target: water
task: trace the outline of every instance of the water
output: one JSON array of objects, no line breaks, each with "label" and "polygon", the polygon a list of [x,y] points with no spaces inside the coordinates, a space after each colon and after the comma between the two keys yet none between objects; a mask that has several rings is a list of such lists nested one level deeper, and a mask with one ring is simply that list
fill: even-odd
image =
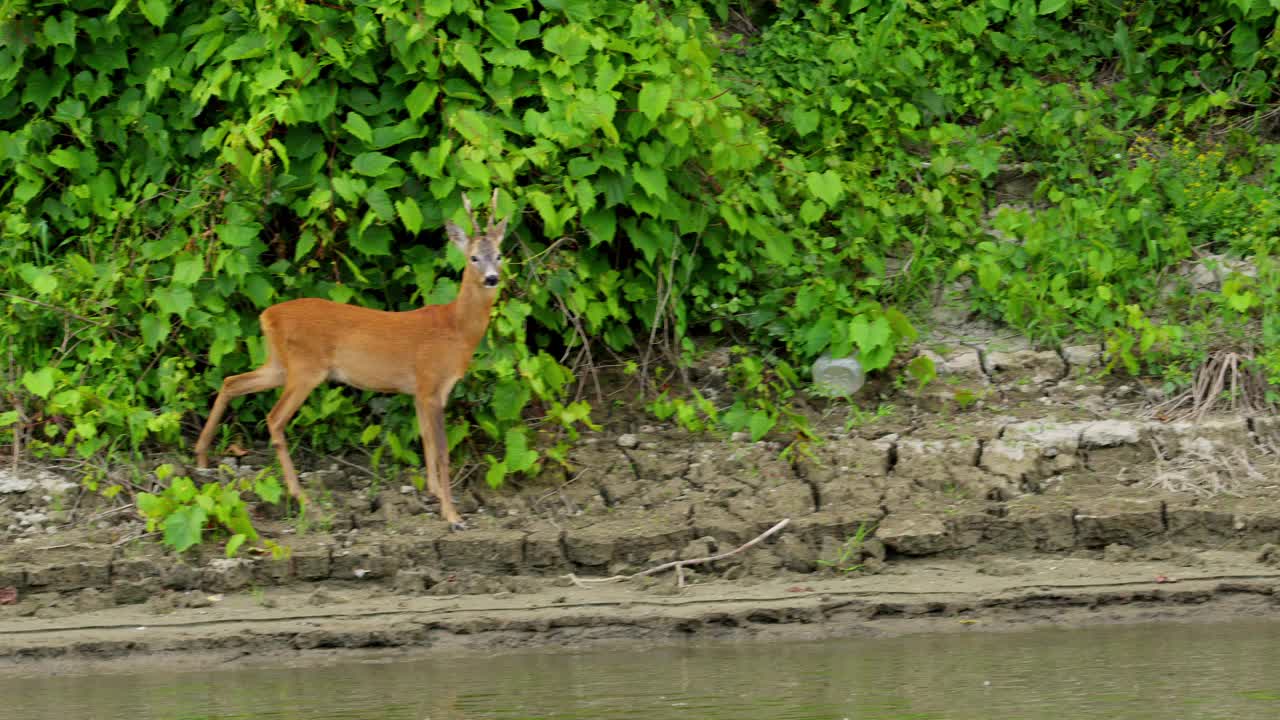
[{"label": "water", "polygon": [[738,720],[812,718],[908,720],[1087,720],[1243,720],[1280,718],[1280,622],[1207,625],[1158,625],[996,634],[947,635],[813,643],[695,646],[638,652],[617,651],[436,659],[321,667],[0,679],[0,707],[5,717],[25,720],[266,719],[331,720],[522,719],[720,718]]}]

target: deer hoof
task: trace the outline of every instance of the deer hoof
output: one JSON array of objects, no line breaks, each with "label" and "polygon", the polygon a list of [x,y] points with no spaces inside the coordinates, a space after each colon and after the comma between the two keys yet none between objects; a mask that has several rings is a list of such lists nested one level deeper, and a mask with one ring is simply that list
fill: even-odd
[{"label": "deer hoof", "polygon": [[467,529],[467,524],[463,520],[459,520],[450,523],[450,529],[455,532],[462,531]]}]

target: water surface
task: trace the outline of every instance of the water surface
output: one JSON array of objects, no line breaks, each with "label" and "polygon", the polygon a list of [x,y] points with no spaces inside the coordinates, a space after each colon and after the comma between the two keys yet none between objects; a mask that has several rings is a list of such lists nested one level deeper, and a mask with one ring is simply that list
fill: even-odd
[{"label": "water surface", "polygon": [[217,669],[200,672],[0,679],[2,716],[25,720],[265,719],[348,720],[536,719],[706,718],[744,720],[799,718],[998,720],[1115,720],[1243,720],[1280,718],[1280,622],[1199,625],[1173,624],[1012,633],[960,634],[782,644],[692,645],[673,649],[461,657],[279,669]]}]

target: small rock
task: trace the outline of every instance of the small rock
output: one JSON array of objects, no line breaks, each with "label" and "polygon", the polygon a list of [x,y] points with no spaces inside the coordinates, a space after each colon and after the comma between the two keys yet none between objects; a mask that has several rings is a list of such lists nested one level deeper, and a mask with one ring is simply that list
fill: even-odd
[{"label": "small rock", "polygon": [[396,573],[394,582],[393,591],[397,594],[421,594],[427,587],[425,573],[417,570],[401,570]]},{"label": "small rock", "polygon": [[1003,561],[997,559],[988,561],[979,566],[977,570],[980,574],[996,577],[1018,576],[1030,573],[1030,568],[1026,565],[1013,562]]},{"label": "small rock", "polygon": [[951,548],[951,540],[942,521],[936,517],[928,515],[914,515],[894,514],[882,521],[876,531],[876,536],[889,548],[903,555],[928,555],[943,551]]},{"label": "small rock", "polygon": [[1106,546],[1104,550],[1104,560],[1111,562],[1124,562],[1134,560],[1134,548],[1124,544],[1114,543]]},{"label": "small rock", "polygon": [[639,444],[639,440],[637,436],[630,433],[619,435],[616,441],[619,447],[631,449],[637,447]]},{"label": "small rock", "polygon": [[1257,562],[1274,567],[1280,567],[1280,546],[1269,543],[1263,546],[1257,558]]},{"label": "small rock", "polygon": [[1067,363],[1073,368],[1091,368],[1100,365],[1103,357],[1103,349],[1101,345],[1091,344],[1068,346],[1063,348],[1062,353]]},{"label": "small rock", "polygon": [[148,611],[153,614],[167,614],[173,612],[176,607],[173,593],[162,593],[153,596],[147,604]]},{"label": "small rock", "polygon": [[338,602],[338,599],[330,593],[322,589],[318,589],[307,598],[307,605],[318,606],[328,605]]},{"label": "small rock", "polygon": [[1081,445],[1087,448],[1095,448],[1114,447],[1125,445],[1137,444],[1141,438],[1140,426],[1134,422],[1115,420],[1107,420],[1088,423],[1084,427],[1081,434]]},{"label": "small rock", "polygon": [[731,434],[731,440],[734,442],[748,442],[750,439],[750,433],[742,431],[736,431]]},{"label": "small rock", "polygon": [[180,607],[189,608],[203,608],[212,606],[215,602],[212,596],[199,591],[184,593],[177,598],[176,605]]}]

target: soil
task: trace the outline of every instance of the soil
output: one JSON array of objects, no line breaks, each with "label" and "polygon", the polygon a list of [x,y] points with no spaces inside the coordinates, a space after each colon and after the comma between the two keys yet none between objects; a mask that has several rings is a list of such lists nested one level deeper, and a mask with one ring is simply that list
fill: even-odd
[{"label": "soil", "polygon": [[[146,665],[303,662],[377,654],[749,639],[803,638],[938,631],[972,632],[1033,626],[1273,616],[1280,606],[1280,423],[1271,418],[1210,417],[1194,423],[1144,415],[1159,395],[1134,383],[1101,384],[1092,377],[1101,351],[1088,345],[1048,353],[989,335],[979,343],[944,338],[929,346],[941,378],[918,392],[869,385],[858,394],[864,409],[814,402],[812,421],[825,437],[807,453],[784,453],[781,444],[695,435],[636,416],[619,416],[575,443],[567,471],[549,471],[537,481],[495,492],[469,485],[458,500],[470,529],[452,533],[424,493],[341,462],[321,461],[302,479],[321,506],[306,524],[268,505],[254,508],[260,532],[291,549],[287,560],[246,552],[230,560],[214,545],[176,557],[156,543],[124,499],[105,500],[49,467],[0,471],[0,673],[120,670]],[[578,582],[731,551],[784,519],[791,521],[779,534],[728,558],[684,568],[681,587],[672,571],[615,583]],[[270,459],[262,452],[224,461],[239,473],[253,473]],[[694,380],[714,396],[719,372],[714,364],[694,369]]]}]

